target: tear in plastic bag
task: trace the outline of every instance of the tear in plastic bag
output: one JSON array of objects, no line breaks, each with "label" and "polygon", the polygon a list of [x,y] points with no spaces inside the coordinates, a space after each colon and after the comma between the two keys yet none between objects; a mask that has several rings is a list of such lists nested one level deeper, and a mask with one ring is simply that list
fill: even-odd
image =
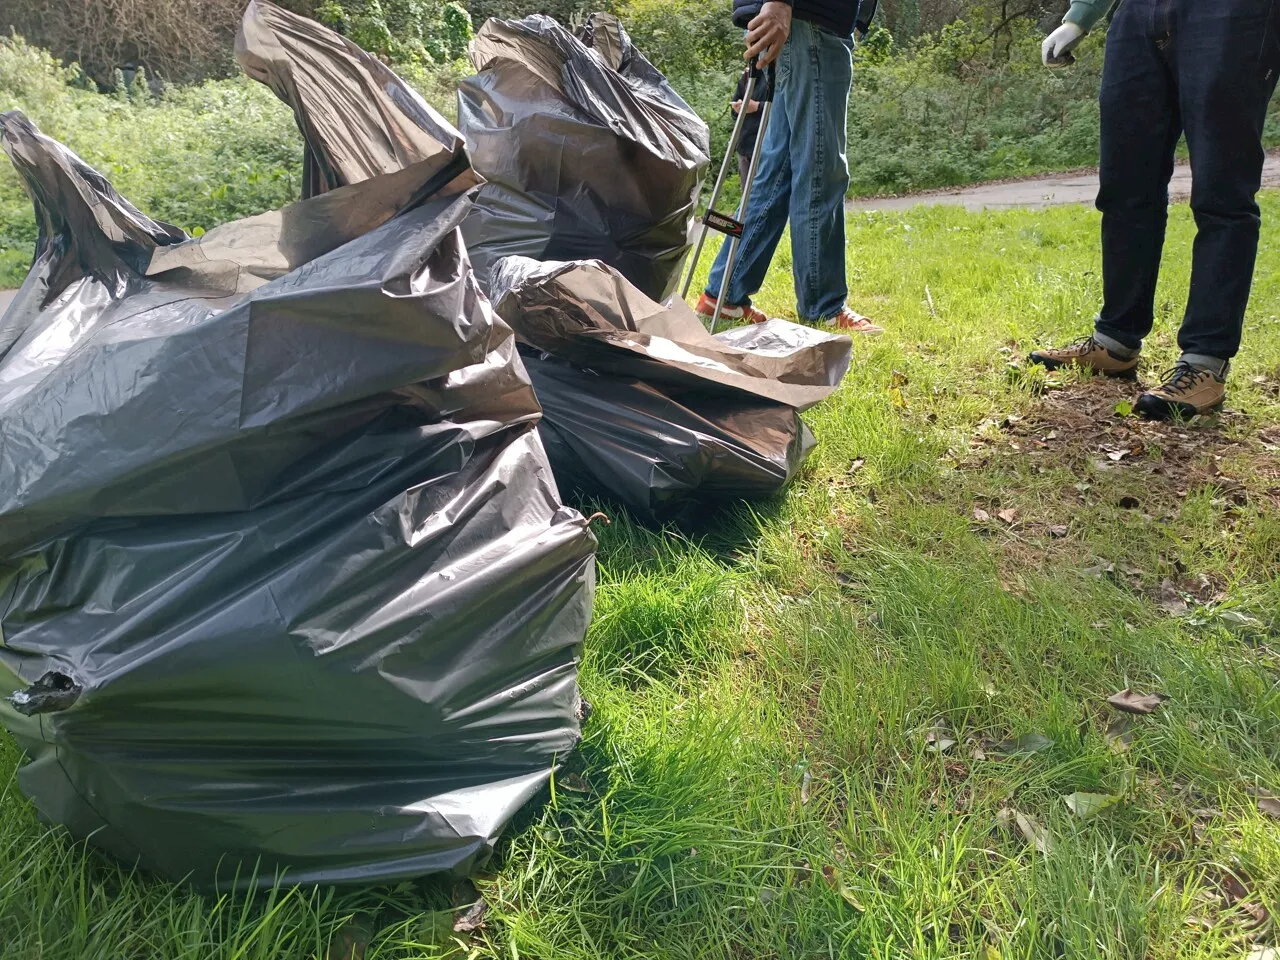
[{"label": "tear in plastic bag", "polygon": [[499,831],[578,741],[576,663],[591,611],[595,541],[580,514],[561,506],[536,429],[540,411],[510,332],[477,290],[459,233],[476,179],[448,145],[404,169],[187,239],[178,229],[147,219],[71,153],[13,112],[0,118],[4,146],[30,191],[42,229],[35,266],[0,325],[0,717],[31,757],[18,780],[43,815],[129,862],[202,885],[245,886],[256,872],[301,883],[382,881],[470,867],[487,856]]},{"label": "tear in plastic bag", "polygon": [[615,267],[646,295],[661,301],[673,292],[688,247],[698,191],[710,159],[708,127],[634,47],[615,18],[597,13],[588,20],[581,41],[547,17],[487,21],[473,42],[470,56],[478,72],[459,86],[459,123],[475,168],[487,181],[463,230],[480,282],[486,290],[494,263],[505,256],[523,256],[538,260],[598,259]]},{"label": "tear in plastic bag", "polygon": [[616,271],[599,262],[545,263],[510,257],[497,264],[493,282],[497,310],[514,329],[545,415],[540,428],[560,486],[621,501],[641,520],[690,524],[711,505],[773,496],[794,478],[815,443],[798,412],[831,395],[849,368],[851,339],[779,320],[711,337],[683,301],[666,308],[644,297]]}]

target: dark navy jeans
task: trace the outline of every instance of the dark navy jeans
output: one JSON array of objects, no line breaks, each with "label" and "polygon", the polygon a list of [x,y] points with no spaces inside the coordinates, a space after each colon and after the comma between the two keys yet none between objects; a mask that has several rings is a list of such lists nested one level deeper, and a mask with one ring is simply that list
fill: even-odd
[{"label": "dark navy jeans", "polygon": [[1152,328],[1156,285],[1167,221],[1168,189],[1179,135],[1186,133],[1193,174],[1191,205],[1197,226],[1189,300],[1178,341],[1185,359],[1204,362],[1230,360],[1239,349],[1259,241],[1260,216],[1256,200],[1264,159],[1261,138],[1266,111],[1280,67],[1280,0],[1121,0],[1108,32],[1101,95],[1101,184],[1096,206],[1102,213],[1104,305],[1097,323],[1098,332],[1135,349]]},{"label": "dark navy jeans", "polygon": [[[847,116],[852,74],[852,38],[842,38],[807,21],[796,19],[777,63],[775,98],[756,179],[749,202],[737,262],[726,293],[726,304],[743,306],[761,287],[789,219],[791,226],[792,261],[798,314],[804,321],[820,321],[840,313],[847,296],[844,199],[849,183],[847,160]],[[713,266],[707,286],[708,295],[717,296],[725,269],[729,245],[726,239]]]}]

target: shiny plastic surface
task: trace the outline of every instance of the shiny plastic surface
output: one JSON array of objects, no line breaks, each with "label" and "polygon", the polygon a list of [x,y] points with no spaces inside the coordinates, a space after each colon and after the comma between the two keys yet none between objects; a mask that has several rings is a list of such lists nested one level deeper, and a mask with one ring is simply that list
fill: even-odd
[{"label": "shiny plastic surface", "polygon": [[32,196],[42,229],[33,271],[0,323],[0,718],[31,756],[18,781],[44,816],[130,863],[201,885],[244,886],[255,872],[299,882],[383,881],[470,867],[486,857],[504,825],[579,740],[576,667],[592,606],[595,542],[581,515],[562,506],[535,426],[541,414],[510,332],[477,289],[459,233],[476,181],[461,154],[445,149],[399,170],[192,238],[147,219],[74,155],[12,112],[0,119],[3,143]]},{"label": "shiny plastic surface", "polygon": [[545,263],[510,257],[498,264],[493,281],[496,309],[516,333],[544,413],[541,431],[560,485],[619,500],[644,521],[689,523],[706,512],[704,507],[734,499],[760,499],[777,493],[794,477],[813,447],[813,437],[798,412],[832,394],[850,366],[851,339],[779,320],[711,337],[683,301],[664,307],[641,294],[616,271],[601,262]]},{"label": "shiny plastic surface", "polygon": [[689,243],[698,191],[710,160],[708,127],[633,46],[615,17],[594,13],[578,38],[547,17],[487,21],[473,42],[470,55],[478,73],[459,84],[459,124],[476,170],[487,181],[463,230],[481,285],[486,288],[496,260],[514,255],[541,260],[599,259],[613,266],[649,297],[662,300],[674,290]]}]

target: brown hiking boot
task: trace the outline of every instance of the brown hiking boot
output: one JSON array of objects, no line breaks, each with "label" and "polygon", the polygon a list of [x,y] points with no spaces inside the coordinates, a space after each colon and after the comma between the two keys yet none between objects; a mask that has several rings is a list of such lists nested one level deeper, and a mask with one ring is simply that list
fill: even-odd
[{"label": "brown hiking boot", "polygon": [[1164,381],[1160,386],[1141,395],[1136,404],[1136,412],[1147,418],[1163,420],[1179,417],[1186,419],[1218,409],[1225,400],[1225,378],[1181,361],[1164,376]]},{"label": "brown hiking boot", "polygon": [[1030,362],[1042,365],[1051,370],[1073,366],[1111,377],[1135,379],[1139,360],[1137,355],[1127,359],[1116,355],[1090,336],[1062,347],[1039,350],[1030,353]]}]

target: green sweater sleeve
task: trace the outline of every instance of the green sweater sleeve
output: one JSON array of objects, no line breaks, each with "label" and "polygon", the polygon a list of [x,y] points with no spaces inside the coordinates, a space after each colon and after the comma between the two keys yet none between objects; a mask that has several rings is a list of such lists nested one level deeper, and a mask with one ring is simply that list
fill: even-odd
[{"label": "green sweater sleeve", "polygon": [[1072,0],[1070,7],[1063,21],[1076,24],[1087,32],[1091,30],[1096,23],[1114,6],[1117,0]]}]

